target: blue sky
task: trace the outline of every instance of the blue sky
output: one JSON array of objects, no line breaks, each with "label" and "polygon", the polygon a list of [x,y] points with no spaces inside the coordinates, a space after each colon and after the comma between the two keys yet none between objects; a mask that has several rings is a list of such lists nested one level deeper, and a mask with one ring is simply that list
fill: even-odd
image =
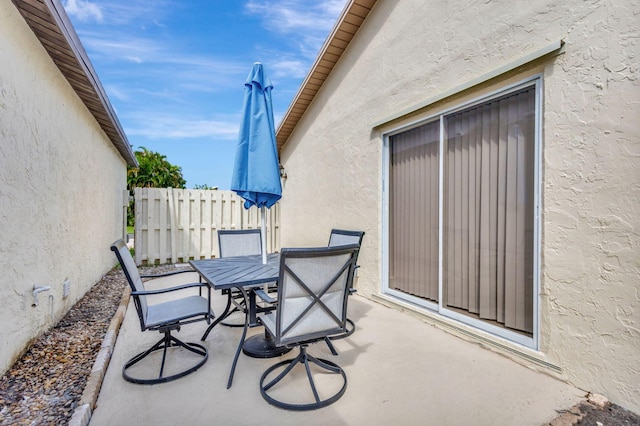
[{"label": "blue sky", "polygon": [[274,86],[272,93],[276,127],[284,114],[346,3],[346,0],[153,0],[63,0],[63,4],[111,102],[133,148],[142,146],[165,155],[172,164],[180,166],[189,189],[197,184],[229,189],[242,106],[244,82],[254,62],[262,62]]}]

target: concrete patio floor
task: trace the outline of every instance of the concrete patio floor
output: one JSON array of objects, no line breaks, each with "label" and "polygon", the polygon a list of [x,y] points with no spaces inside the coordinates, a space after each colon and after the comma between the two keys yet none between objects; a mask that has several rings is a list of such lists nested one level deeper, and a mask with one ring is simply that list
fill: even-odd
[{"label": "concrete patio floor", "polygon": [[[585,392],[434,327],[411,315],[386,307],[356,294],[349,300],[349,316],[357,325],[357,331],[348,338],[334,341],[339,356],[333,356],[324,343],[312,344],[308,353],[338,363],[346,371],[348,382],[346,394],[334,404],[316,411],[292,412],[271,406],[261,397],[258,383],[263,372],[282,358],[258,359],[240,355],[232,388],[227,390],[226,385],[231,363],[242,329],[222,326],[215,327],[204,344],[209,349],[209,359],[198,371],[172,382],[150,386],[128,383],[122,378],[121,369],[126,360],[153,344],[161,336],[156,332],[140,332],[139,322],[132,302],[127,310],[103,384],[90,422],[90,426],[113,425],[176,425],[180,424],[281,425],[388,425],[540,425],[557,417],[559,410],[567,409],[583,399]],[[202,322],[184,326],[177,336],[184,341],[198,342],[207,325]],[[226,299],[216,291],[213,304],[215,313],[221,313]],[[147,287],[174,285],[170,278]],[[254,328],[248,334],[262,333],[262,328]],[[292,351],[281,359],[294,357],[297,352]]]}]

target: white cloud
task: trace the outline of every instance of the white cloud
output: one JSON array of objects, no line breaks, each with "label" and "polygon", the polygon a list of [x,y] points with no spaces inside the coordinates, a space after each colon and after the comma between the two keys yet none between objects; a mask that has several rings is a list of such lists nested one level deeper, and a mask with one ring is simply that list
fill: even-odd
[{"label": "white cloud", "polygon": [[248,13],[262,17],[263,24],[268,30],[287,35],[293,35],[292,41],[298,44],[298,48],[305,57],[315,57],[326,37],[335,24],[340,13],[344,7],[347,0],[328,0],[317,2],[309,2],[305,0],[251,0],[244,6]]},{"label": "white cloud", "polygon": [[161,56],[163,48],[159,41],[137,37],[133,37],[129,35],[117,35],[107,32],[93,32],[81,31],[82,43],[91,51],[94,57],[99,57],[111,59],[125,59],[132,62],[141,63],[153,58]]},{"label": "white cloud", "polygon": [[151,2],[147,0],[66,0],[63,5],[68,14],[76,17],[82,21],[86,21],[93,16],[99,22],[110,25],[122,25],[133,24],[137,25],[141,22],[151,23],[162,27],[162,18],[172,10],[171,5],[171,0],[155,0]]},{"label": "white cloud", "polygon": [[345,0],[334,0],[310,3],[306,0],[252,0],[247,3],[246,8],[249,13],[261,16],[264,21],[264,25],[275,30],[285,33],[297,33],[319,31],[325,34],[332,28],[336,21],[338,15],[345,5]]},{"label": "white cloud", "polygon": [[[179,73],[185,77],[184,81],[210,81],[215,78],[224,80],[224,76],[235,76],[246,71],[246,63],[230,60],[223,60],[204,54],[193,54],[181,52],[164,40],[137,36],[130,33],[120,33],[116,34],[103,32],[93,32],[83,31],[81,34],[83,43],[92,53],[92,57],[107,62],[117,62],[124,61],[137,64],[149,64],[159,71],[168,74],[167,77],[175,80]],[[172,67],[171,73],[167,73],[167,66]],[[132,68],[127,71],[132,72]]]},{"label": "white cloud", "polygon": [[129,101],[131,98],[129,94],[128,90],[122,88],[113,84],[105,85],[105,90],[106,90],[110,98],[114,98],[124,102]]},{"label": "white cloud", "polygon": [[93,19],[99,22],[103,22],[103,14],[102,9],[100,6],[85,0],[67,0],[64,4],[65,9],[68,14],[74,16],[81,21],[88,21]]},{"label": "white cloud", "polygon": [[184,118],[175,114],[167,115],[152,114],[148,110],[141,119],[136,121],[134,126],[127,128],[127,134],[130,136],[140,136],[152,139],[185,139],[207,137],[226,140],[233,140],[237,138],[239,128],[240,116],[227,119],[214,119],[208,120]]},{"label": "white cloud", "polygon": [[272,67],[274,79],[283,78],[293,78],[300,79],[305,77],[309,69],[309,65],[307,61],[303,61],[299,59],[288,57],[284,57],[274,61]]}]

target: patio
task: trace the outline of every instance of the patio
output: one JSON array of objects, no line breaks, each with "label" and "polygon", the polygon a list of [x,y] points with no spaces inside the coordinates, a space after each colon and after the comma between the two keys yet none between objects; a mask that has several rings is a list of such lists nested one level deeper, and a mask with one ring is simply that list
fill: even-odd
[{"label": "patio", "polygon": [[[137,385],[126,382],[121,375],[121,368],[128,358],[151,345],[159,336],[154,332],[141,333],[137,316],[132,306],[127,310],[91,421],[92,426],[119,424],[158,425],[218,423],[223,424],[315,424],[354,425],[366,424],[511,425],[540,425],[557,417],[559,410],[567,409],[583,399],[585,392],[438,329],[411,315],[386,307],[355,294],[349,301],[349,317],[355,321],[358,329],[351,337],[333,342],[340,355],[333,357],[325,344],[311,345],[310,353],[336,362],[345,369],[348,379],[347,391],[341,399],[331,406],[312,412],[290,412],[270,406],[261,396],[258,385],[262,372],[280,359],[256,359],[241,355],[232,387],[227,391],[226,384],[232,359],[242,329],[216,326],[204,344],[209,350],[209,361],[196,372],[176,381],[152,386]],[[205,328],[204,322],[184,326],[178,335],[182,340],[198,342]],[[215,294],[214,311],[219,314],[224,307],[225,297]],[[160,286],[172,285],[175,278],[164,278]],[[262,328],[250,329],[250,335],[262,332]],[[294,357],[291,352],[283,357]]]}]

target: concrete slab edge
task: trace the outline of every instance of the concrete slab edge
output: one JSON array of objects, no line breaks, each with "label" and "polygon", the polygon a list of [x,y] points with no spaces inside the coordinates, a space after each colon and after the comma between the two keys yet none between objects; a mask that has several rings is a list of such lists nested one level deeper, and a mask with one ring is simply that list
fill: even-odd
[{"label": "concrete slab edge", "polygon": [[130,288],[127,286],[124,291],[118,307],[110,323],[97,356],[86,384],[78,406],[75,410],[69,422],[68,426],[87,426],[91,418],[93,409],[95,408],[97,400],[114,348],[119,330],[125,316],[131,292]]}]

